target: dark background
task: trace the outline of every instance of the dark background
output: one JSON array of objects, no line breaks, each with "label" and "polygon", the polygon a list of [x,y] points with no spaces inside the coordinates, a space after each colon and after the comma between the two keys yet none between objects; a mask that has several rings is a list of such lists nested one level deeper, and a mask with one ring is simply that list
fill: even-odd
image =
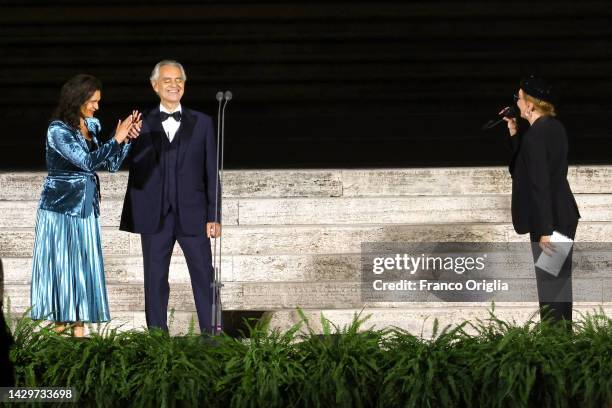
[{"label": "dark background", "polygon": [[511,103],[520,77],[530,72],[539,72],[556,85],[561,97],[559,116],[569,129],[572,163],[611,163],[612,59],[612,5],[610,1],[420,2],[337,1],[235,2],[134,0],[128,3],[113,1],[56,1],[52,2],[5,0],[0,3],[1,107],[0,170],[44,169],[44,135],[61,84],[72,75],[85,72],[98,76],[104,83],[100,113],[107,138],[119,116],[126,116],[132,108],[148,109],[157,102],[147,79],[156,61],[170,57],[182,61],[189,75],[183,105],[216,115],[215,91],[230,88],[236,96],[227,109],[226,168],[377,167],[505,165],[504,126],[484,134],[479,128],[502,107]]}]

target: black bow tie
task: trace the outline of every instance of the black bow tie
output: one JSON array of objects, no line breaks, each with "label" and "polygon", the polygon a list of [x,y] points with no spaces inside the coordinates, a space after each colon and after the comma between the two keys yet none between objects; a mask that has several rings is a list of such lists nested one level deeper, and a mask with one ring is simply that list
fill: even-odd
[{"label": "black bow tie", "polygon": [[161,123],[162,122],[166,121],[169,117],[171,117],[177,121],[180,122],[181,118],[181,113],[180,111],[176,111],[172,113],[160,112]]}]

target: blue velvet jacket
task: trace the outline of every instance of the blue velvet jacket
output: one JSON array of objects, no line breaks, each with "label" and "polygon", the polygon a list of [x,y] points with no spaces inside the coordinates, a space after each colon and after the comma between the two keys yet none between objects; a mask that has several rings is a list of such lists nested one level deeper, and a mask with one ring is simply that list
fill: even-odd
[{"label": "blue velvet jacket", "polygon": [[94,144],[97,148],[91,152],[81,132],[60,121],[52,121],[49,126],[47,134],[46,151],[46,161],[48,173],[44,183],[40,201],[39,208],[77,217],[87,218],[93,211],[97,218],[99,214],[99,194],[96,170],[105,169],[114,172],[118,170],[129,151],[130,144],[121,145],[113,138],[104,144],[100,143],[98,137],[101,127],[100,122],[95,118],[86,118],[86,124]]}]

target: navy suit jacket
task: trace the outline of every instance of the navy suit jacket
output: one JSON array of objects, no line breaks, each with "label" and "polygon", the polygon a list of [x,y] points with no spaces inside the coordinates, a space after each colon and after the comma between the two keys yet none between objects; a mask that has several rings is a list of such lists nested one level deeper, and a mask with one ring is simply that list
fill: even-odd
[{"label": "navy suit jacket", "polygon": [[[179,143],[177,176],[178,214],[182,232],[188,235],[196,235],[205,233],[205,222],[221,221],[221,191],[218,187],[216,139],[212,120],[208,115],[188,109],[183,106],[180,126],[175,136]],[[140,137],[134,140],[128,159],[130,163],[128,184],[123,207],[120,229],[124,231],[145,234],[157,232],[161,226],[163,194],[163,171],[161,161],[162,139],[167,137],[161,123],[159,106],[144,116]],[[215,216],[216,204],[214,195],[218,192],[217,218]]]}]

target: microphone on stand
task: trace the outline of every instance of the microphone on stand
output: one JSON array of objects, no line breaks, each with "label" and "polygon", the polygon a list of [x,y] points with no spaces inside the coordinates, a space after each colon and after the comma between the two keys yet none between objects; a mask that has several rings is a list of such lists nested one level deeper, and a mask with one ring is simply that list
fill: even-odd
[{"label": "microphone on stand", "polygon": [[491,119],[480,128],[484,131],[491,129],[496,126],[503,122],[504,122],[504,118],[517,118],[519,113],[518,109],[514,106],[507,107],[499,114],[500,118],[498,119]]},{"label": "microphone on stand", "polygon": [[[223,148],[224,144],[225,122],[225,110],[229,102],[233,97],[232,91],[226,90],[223,94],[223,100],[224,100],[221,117],[221,138],[220,143],[222,147],[221,150],[221,173],[223,172],[224,162],[224,150]],[[221,179],[222,181],[222,176]]]},{"label": "microphone on stand", "polygon": [[[224,156],[225,111],[228,102],[234,97],[230,90],[220,91],[216,92],[216,99],[218,102],[217,125],[217,152],[216,156],[217,166],[215,204],[215,222],[218,223],[219,203],[219,188],[222,192],[223,178]],[[217,252],[217,238],[214,237],[213,259],[214,279],[211,285],[213,287],[212,302],[212,318],[211,323],[213,335],[221,333],[222,327],[222,315],[221,288],[224,286],[221,279],[222,234],[219,238],[219,261],[217,266],[216,256]]]}]

